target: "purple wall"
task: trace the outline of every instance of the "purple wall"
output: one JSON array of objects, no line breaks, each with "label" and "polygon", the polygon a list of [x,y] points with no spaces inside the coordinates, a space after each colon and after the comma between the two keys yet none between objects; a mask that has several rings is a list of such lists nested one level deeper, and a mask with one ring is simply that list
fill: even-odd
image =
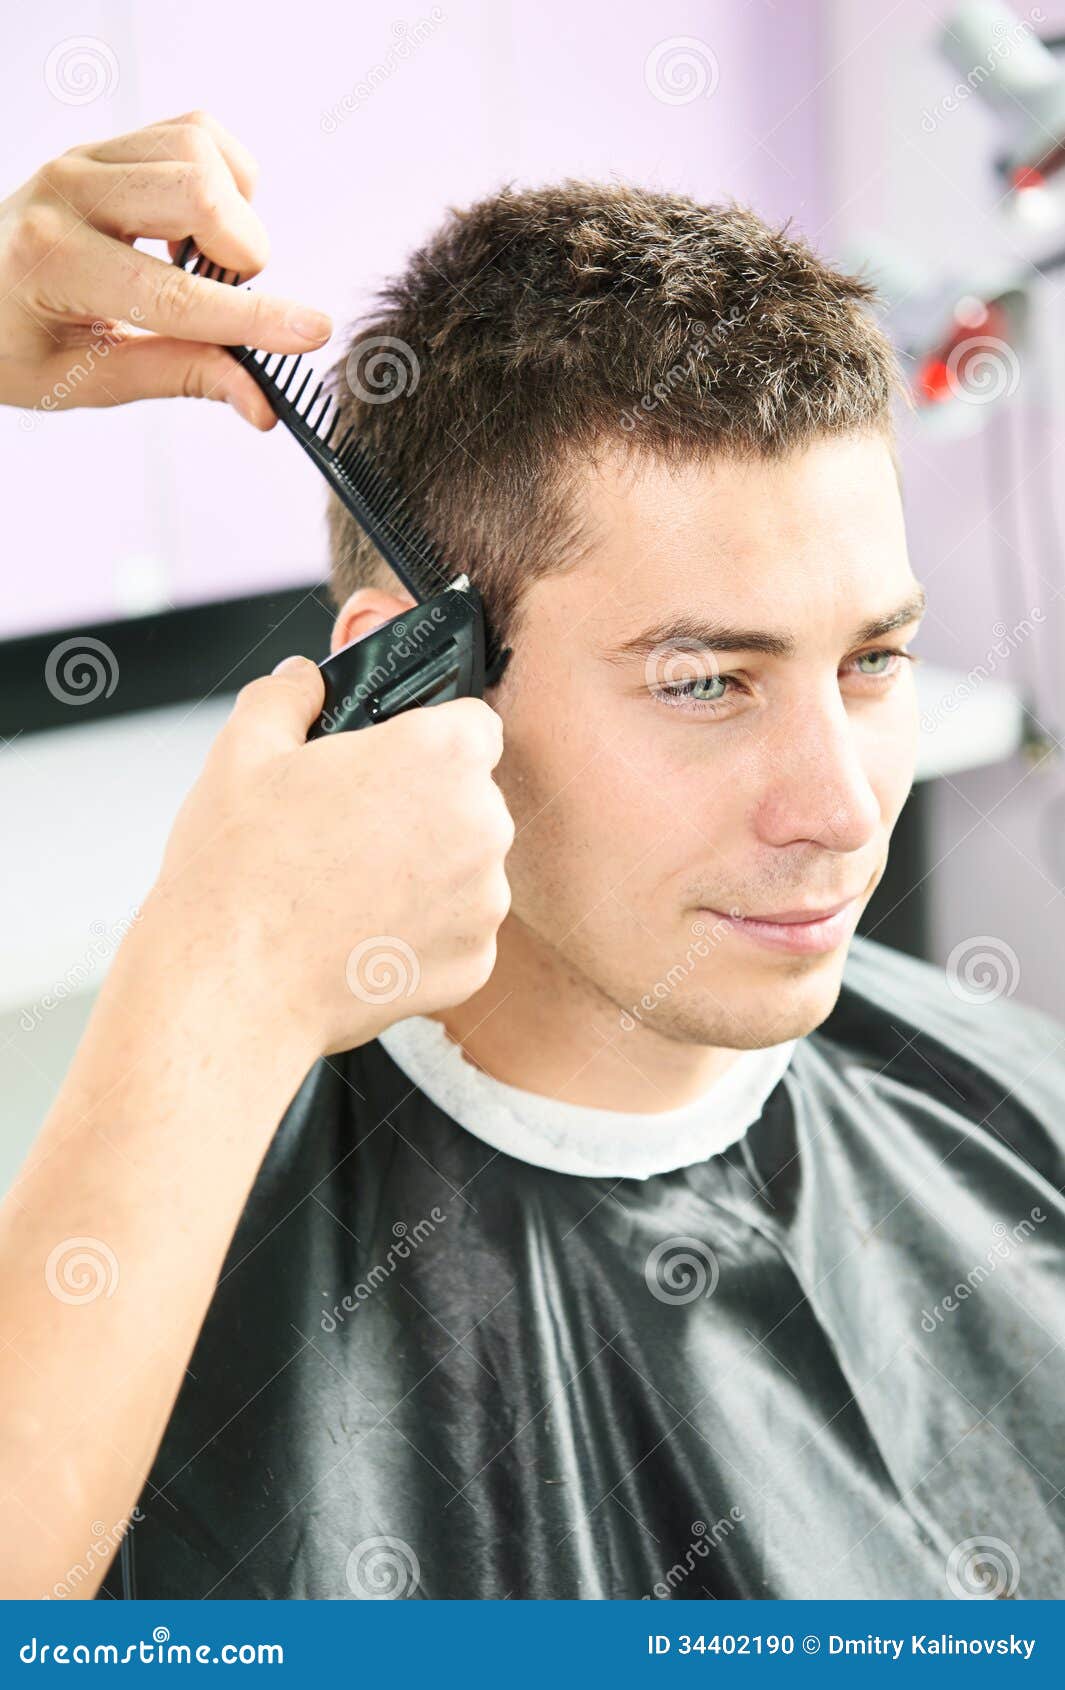
[{"label": "purple wall", "polygon": [[[1045,727],[1060,741],[1065,725],[1065,558],[1060,541],[1065,379],[1065,284],[1061,272],[1036,286],[1032,298],[1032,344],[1021,363],[1016,390],[987,428],[950,440],[908,424],[902,442],[907,527],[912,568],[929,589],[930,608],[917,648],[926,657],[968,674],[982,669],[1028,693]],[[991,161],[1004,142],[1001,125],[934,45],[942,23],[955,9],[937,0],[903,0],[866,9],[835,0],[826,13],[826,69],[821,91],[827,128],[825,195],[833,210],[820,236],[834,252],[870,235],[889,239],[928,276],[1006,273],[1063,245],[1063,224],[1039,232],[1008,221]],[[936,954],[945,962],[955,946],[986,935],[1009,966],[1018,997],[1065,1019],[1062,962],[1065,947],[1065,765],[1060,754],[1037,768],[1021,757],[935,782],[933,798],[931,889]],[[1039,7],[1016,6],[1016,16],[1043,34],[1065,32],[1063,0],[1043,0]],[[1013,630],[1035,607],[1043,614],[1035,635],[1012,639]]]},{"label": "purple wall", "polygon": [[[308,8],[227,6],[192,0],[179,7],[67,3],[20,11],[15,61],[9,62],[5,170],[11,187],[66,147],[202,106],[248,143],[262,166],[256,202],[271,236],[273,257],[262,284],[329,309],[341,334],[378,284],[454,203],[460,204],[508,179],[528,183],[569,175],[618,176],[711,198],[733,195],[770,216],[816,227],[825,218],[818,141],[819,45],[813,0],[782,6],[775,0],[668,7],[548,0],[529,7],[456,0],[399,14],[413,45],[398,58],[396,9],[374,0],[357,8],[330,0]],[[4,634],[320,578],[328,569],[320,485],[288,438],[256,435],[222,406],[151,401],[116,411],[41,417],[30,431],[17,413],[0,413],[0,448],[7,466],[7,524],[17,564],[0,620]],[[646,60],[664,42],[693,37],[695,59],[713,90],[681,104],[657,98],[645,81]],[[48,56],[73,37],[92,37],[102,92],[85,105],[57,96]],[[365,94],[375,63],[387,70]]]}]

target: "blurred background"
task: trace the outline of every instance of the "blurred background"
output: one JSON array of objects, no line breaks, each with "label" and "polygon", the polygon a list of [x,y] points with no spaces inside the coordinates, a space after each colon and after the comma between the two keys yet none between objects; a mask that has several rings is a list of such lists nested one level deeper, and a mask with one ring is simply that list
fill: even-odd
[{"label": "blurred background", "polygon": [[[1065,923],[1065,774],[1062,763],[1065,573],[1059,518],[1065,355],[1061,342],[1065,225],[1065,6],[937,5],[934,0],[705,0],[705,4],[455,0],[422,9],[327,0],[293,14],[189,0],[180,8],[59,2],[9,19],[3,194],[63,149],[200,107],[213,113],[251,148],[262,168],[256,200],[273,242],[263,285],[331,312],[338,338],[312,361],[323,371],[381,283],[453,206],[500,186],[579,176],[628,180],[712,201],[734,197],[778,224],[790,218],[827,259],[870,273],[913,386],[915,410],[898,418],[911,561],[931,603],[919,640],[922,735],[918,781],[895,834],[891,868],[858,930],[941,964],[963,996],[1009,993],[1061,1017]],[[0,1081],[8,1104],[0,1183],[12,1174],[59,1084],[109,962],[155,873],[169,824],[239,686],[292,649],[323,657],[330,633],[323,485],[284,431],[261,437],[222,406],[158,400],[113,411],[0,412],[9,562],[0,612],[0,778],[6,906],[0,973]]]}]

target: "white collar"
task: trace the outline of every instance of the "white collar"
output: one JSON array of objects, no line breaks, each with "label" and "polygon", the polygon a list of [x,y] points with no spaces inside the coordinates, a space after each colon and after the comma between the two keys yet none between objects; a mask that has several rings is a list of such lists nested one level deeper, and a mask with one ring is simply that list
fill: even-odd
[{"label": "white collar", "polygon": [[797,1040],[743,1052],[705,1094],[680,1108],[660,1113],[629,1113],[575,1105],[505,1084],[477,1068],[449,1036],[443,1024],[431,1017],[411,1016],[389,1026],[378,1041],[417,1088],[462,1127],[497,1150],[534,1165],[580,1176],[646,1178],[706,1160],[734,1143],[759,1116],[765,1102],[787,1068]]}]

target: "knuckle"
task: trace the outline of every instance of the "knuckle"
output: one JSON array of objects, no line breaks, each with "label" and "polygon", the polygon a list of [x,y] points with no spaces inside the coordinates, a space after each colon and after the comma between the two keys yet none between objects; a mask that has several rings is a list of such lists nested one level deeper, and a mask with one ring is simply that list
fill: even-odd
[{"label": "knuckle", "polygon": [[27,205],[19,217],[13,233],[13,242],[17,258],[30,265],[36,265],[59,245],[65,230],[65,220],[60,210],[54,206],[38,202]]},{"label": "knuckle", "polygon": [[502,924],[511,907],[512,897],[510,885],[505,875],[501,874],[493,880],[490,896],[487,901],[487,915],[495,929]]},{"label": "knuckle", "polygon": [[213,122],[211,115],[202,108],[194,108],[181,116],[180,123],[198,130],[209,130]]},{"label": "knuckle", "polygon": [[72,165],[62,155],[43,164],[36,173],[36,185],[49,193],[61,196],[65,195],[65,185],[69,184],[72,171]]},{"label": "knuckle", "polygon": [[197,284],[178,267],[174,266],[163,270],[157,280],[157,306],[173,326],[181,326],[192,312],[196,296]]},{"label": "knuckle", "polygon": [[204,167],[213,159],[215,151],[213,143],[207,130],[194,124],[186,117],[179,123],[175,139],[180,155],[186,162]]},{"label": "knuckle", "polygon": [[487,855],[493,859],[508,852],[513,842],[515,831],[514,824],[504,802],[485,804],[479,832],[483,847]]},{"label": "knuckle", "polygon": [[199,218],[213,221],[217,218],[219,198],[217,184],[213,173],[206,166],[197,163],[193,165],[186,175],[184,184],[186,193],[193,209]]}]

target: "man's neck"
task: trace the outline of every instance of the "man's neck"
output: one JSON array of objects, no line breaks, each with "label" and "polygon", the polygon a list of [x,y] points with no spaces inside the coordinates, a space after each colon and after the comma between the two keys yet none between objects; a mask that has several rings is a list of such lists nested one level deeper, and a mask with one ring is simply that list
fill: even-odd
[{"label": "man's neck", "polygon": [[432,1014],[473,1063],[495,1079],[518,1088],[574,1104],[609,1110],[653,1114],[677,1109],[703,1095],[729,1070],[743,1052],[666,1038],[643,1023],[625,1032],[618,1007],[511,913],[499,931],[496,965],[487,983],[465,1002]]}]

